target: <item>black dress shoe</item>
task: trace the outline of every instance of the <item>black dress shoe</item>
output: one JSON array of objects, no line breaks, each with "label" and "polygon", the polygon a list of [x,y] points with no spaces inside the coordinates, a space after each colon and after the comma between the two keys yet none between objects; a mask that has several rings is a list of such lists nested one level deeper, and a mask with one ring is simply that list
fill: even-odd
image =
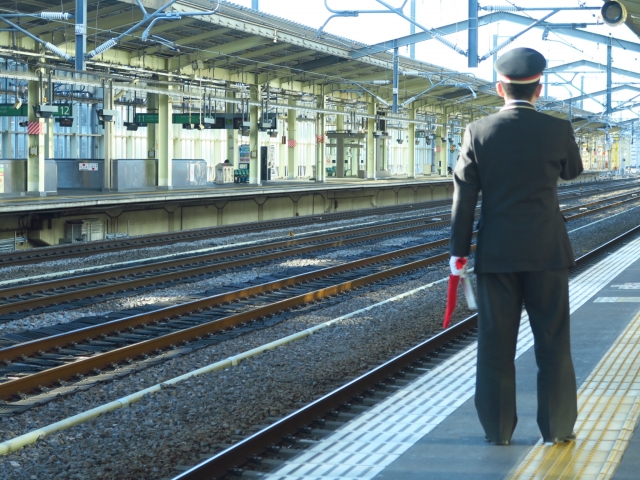
[{"label": "black dress shoe", "polygon": [[502,446],[506,446],[510,445],[510,440],[493,440],[491,439],[487,436],[485,436],[484,439],[485,441],[490,443],[494,445]]},{"label": "black dress shoe", "polygon": [[547,444],[557,444],[575,442],[576,438],[576,434],[574,433],[570,433],[572,434],[562,437],[555,437],[548,439],[544,439],[544,443]]}]

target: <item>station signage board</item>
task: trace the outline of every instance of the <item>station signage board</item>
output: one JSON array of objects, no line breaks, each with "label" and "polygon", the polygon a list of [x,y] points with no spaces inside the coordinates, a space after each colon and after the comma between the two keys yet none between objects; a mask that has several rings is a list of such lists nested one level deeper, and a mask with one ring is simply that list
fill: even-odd
[{"label": "station signage board", "polygon": [[24,116],[28,116],[28,107],[26,104],[22,104],[20,108],[18,109],[13,108],[14,104],[2,103],[4,104],[0,104],[0,117],[7,117]]},{"label": "station signage board", "polygon": [[172,115],[172,124],[200,124],[200,115],[192,113],[193,114],[183,114],[185,113],[179,114],[177,113]]},{"label": "station signage board", "polygon": [[[26,104],[22,104],[20,108],[18,109],[13,108],[14,104],[10,103],[2,103],[0,106],[0,117],[7,117],[28,116],[29,110],[29,106]],[[55,104],[58,108],[57,112],[53,113],[53,117],[58,117],[73,116],[73,108],[72,104]]]},{"label": "station signage board", "polygon": [[[141,113],[135,115],[135,119],[134,122],[139,125],[146,124],[159,124],[159,114],[155,113]],[[191,123],[189,122],[183,122],[186,123]],[[177,122],[172,122],[175,123]]]},{"label": "station signage board", "polygon": [[415,130],[415,138],[427,138],[427,131],[425,130]]}]

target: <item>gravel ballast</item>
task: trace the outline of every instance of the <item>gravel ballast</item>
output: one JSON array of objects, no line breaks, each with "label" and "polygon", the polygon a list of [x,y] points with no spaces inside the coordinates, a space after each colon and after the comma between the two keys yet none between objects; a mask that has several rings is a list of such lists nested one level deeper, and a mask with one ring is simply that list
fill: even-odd
[{"label": "gravel ballast", "polygon": [[[302,340],[241,363],[236,367],[202,376],[145,398],[134,406],[104,415],[90,422],[47,437],[35,444],[3,457],[0,463],[0,477],[9,480],[31,478],[108,479],[157,479],[175,476],[174,466],[198,464],[200,454],[216,452],[216,445],[249,433],[253,425],[265,423],[267,417],[282,415],[298,402],[306,402],[336,386],[346,377],[384,361],[440,330],[447,284],[440,284],[417,294],[385,305],[339,323]],[[15,417],[0,419],[0,430],[5,440],[121,397],[173,377],[364,307],[446,276],[449,269],[444,264],[425,271],[421,278],[355,297],[334,306],[290,319],[269,329],[251,333],[214,347],[200,350],[110,384],[103,384]],[[639,224],[640,207],[569,234],[577,256]],[[599,219],[595,216],[568,224],[568,231]],[[455,318],[460,319],[469,313],[460,305]],[[623,208],[602,214],[601,218],[620,212]]]}]

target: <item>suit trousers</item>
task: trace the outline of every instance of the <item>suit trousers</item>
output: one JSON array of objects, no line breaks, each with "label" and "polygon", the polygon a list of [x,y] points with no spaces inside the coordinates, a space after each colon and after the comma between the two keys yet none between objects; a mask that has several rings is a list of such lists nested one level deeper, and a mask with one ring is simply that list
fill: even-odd
[{"label": "suit trousers", "polygon": [[516,344],[523,304],[528,314],[534,337],[537,368],[537,398],[538,402],[537,421],[544,440],[566,437],[572,433],[577,414],[577,402],[576,379],[570,351],[570,324],[568,286],[568,269],[506,273],[486,273],[477,275],[479,330],[478,337],[477,370],[475,403],[479,418],[487,436],[494,441],[510,440],[517,421],[516,400],[515,363]]}]

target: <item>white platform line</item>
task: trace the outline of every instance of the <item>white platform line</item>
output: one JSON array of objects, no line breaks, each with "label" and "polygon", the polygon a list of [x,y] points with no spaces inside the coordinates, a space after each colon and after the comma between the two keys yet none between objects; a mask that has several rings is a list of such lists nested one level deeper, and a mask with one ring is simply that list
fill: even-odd
[{"label": "white platform line", "polygon": [[[264,477],[269,480],[332,480],[371,479],[450,415],[461,405],[473,396],[475,388],[476,362],[476,345],[475,342],[443,362],[430,371],[344,426],[274,472]],[[571,280],[569,285],[571,312],[573,313],[631,264],[640,258],[640,238],[630,243]],[[523,313],[516,354],[516,359],[533,345],[533,336],[525,313]]]}]

